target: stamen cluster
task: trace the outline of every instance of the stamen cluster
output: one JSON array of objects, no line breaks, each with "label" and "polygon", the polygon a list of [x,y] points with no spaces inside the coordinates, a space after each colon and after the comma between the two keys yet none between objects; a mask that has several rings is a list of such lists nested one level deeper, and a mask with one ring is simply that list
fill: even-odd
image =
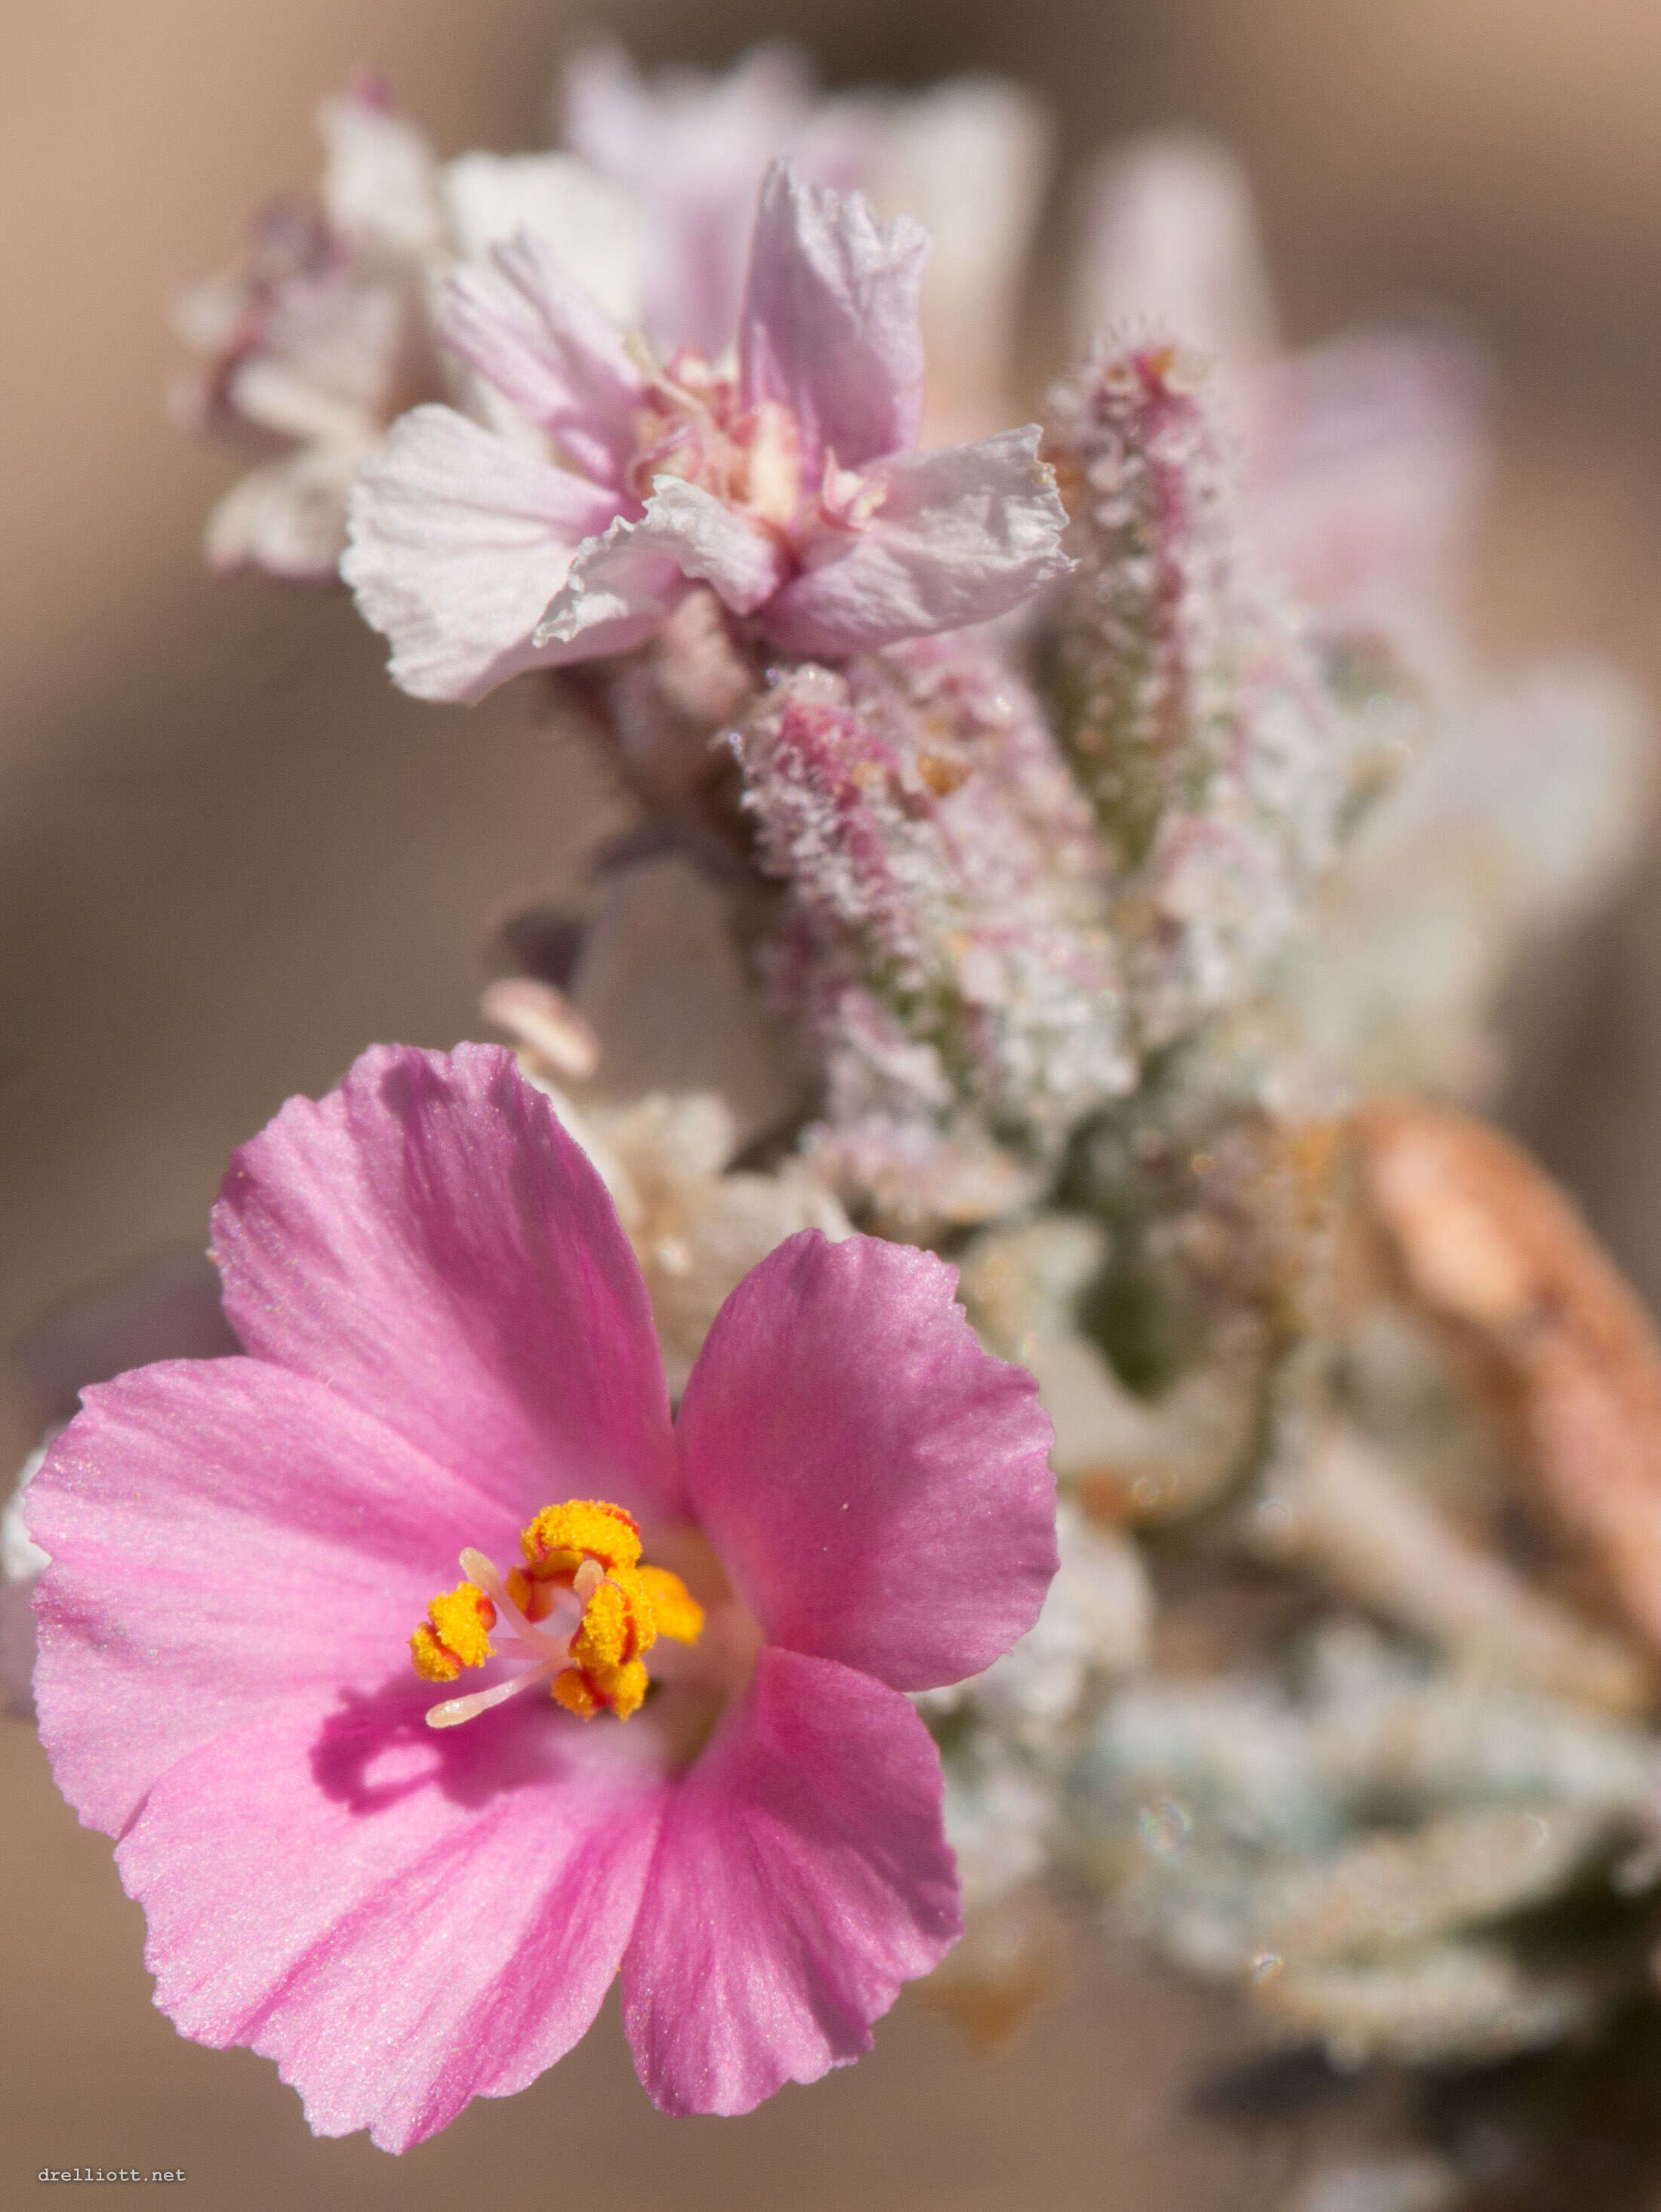
[{"label": "stamen cluster", "polygon": [[[543,1509],[520,1534],[524,1564],[502,1578],[485,1555],[470,1548],[460,1558],[467,1581],[431,1600],[428,1617],[410,1638],[412,1663],[423,1680],[446,1681],[497,1655],[489,1633],[502,1625],[513,1653],[532,1661],[528,1669],[490,1690],[440,1704],[427,1715],[432,1727],[454,1726],[532,1685],[548,1680],[551,1697],[583,1720],[607,1709],[625,1720],[640,1708],[650,1686],[643,1656],[663,1634],[687,1644],[697,1640],[703,1612],[677,1575],[642,1562],[639,1526],[624,1509],[603,1501],[570,1501]],[[578,1611],[573,1626],[568,1600],[575,1600]]]}]

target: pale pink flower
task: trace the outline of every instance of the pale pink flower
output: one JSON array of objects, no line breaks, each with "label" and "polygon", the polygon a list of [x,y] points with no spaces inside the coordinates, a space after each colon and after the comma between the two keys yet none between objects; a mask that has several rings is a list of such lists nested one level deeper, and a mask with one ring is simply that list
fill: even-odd
[{"label": "pale pink flower", "polygon": [[1052,128],[1043,104],[1019,84],[981,74],[947,80],[910,97],[872,89],[827,98],[818,92],[810,57],[787,44],[756,46],[721,75],[679,67],[644,77],[618,47],[593,48],[567,64],[560,106],[565,139],[597,172],[634,193],[645,218],[642,268],[646,334],[664,349],[687,343],[712,356],[727,342],[739,314],[756,191],[770,161],[785,156],[806,181],[866,191],[880,214],[910,213],[929,228],[934,245],[922,289],[921,314],[929,361],[927,443],[974,435],[1006,422],[1020,286],[1050,167]]},{"label": "pale pink flower", "polygon": [[289,197],[260,212],[241,266],[186,292],[175,309],[178,331],[201,365],[175,389],[175,409],[187,426],[239,447],[258,461],[216,505],[204,533],[208,561],[221,572],[251,565],[296,581],[333,580],[344,545],[347,496],[353,477],[399,414],[426,399],[448,398],[493,419],[459,363],[443,356],[433,328],[434,289],[448,266],[526,227],[550,239],[619,315],[638,307],[635,212],[623,194],[567,154],[467,155],[441,165],[423,131],[393,108],[383,86],[372,80],[322,104],[317,118],[326,161],[316,198]]},{"label": "pale pink flower", "polygon": [[[191,2037],[274,2057],[324,2135],[365,2126],[396,2149],[441,2129],[472,2098],[521,2089],[582,2035],[620,1969],[624,2023],[643,2082],[666,2110],[734,2112],[861,2054],[902,1982],[932,1967],[958,1932],[957,1878],[942,1833],[940,1759],[905,1695],[983,1669],[1031,1625],[1056,1565],[1048,1427],[1028,1378],[978,1349],[934,1255],[869,1239],[792,1238],[741,1283],[715,1323],[672,1426],[642,1276],[594,1171],[505,1052],[467,1045],[452,1056],[377,1048],[321,1103],[294,1099],[232,1164],[212,1231],[227,1307],[249,1357],[148,1367],[90,1394],[29,1492],[30,1524],[52,1559],[38,1592],[41,1730],[59,1783],[87,1822],[116,1836],[123,1881],[146,1908],[157,2002]],[[434,1597],[457,1559],[515,1668],[437,1708],[405,1653],[412,1626],[429,1675],[479,1658]],[[656,1577],[586,1540],[569,1560],[524,1543],[524,1573],[499,1574],[552,1500],[619,1534],[638,1520]],[[625,1725],[619,1680],[646,1651],[654,1617],[666,1637],[694,1637]],[[638,1638],[583,1723],[585,1647],[609,1616]]]},{"label": "pale pink flower", "polygon": [[1001,615],[1065,571],[1062,512],[1033,426],[939,452],[915,452],[924,369],[916,306],[928,235],[906,217],[879,226],[863,200],[802,184],[781,163],[763,184],[732,371],[684,349],[661,363],[615,325],[543,242],[525,234],[453,280],[443,335],[476,371],[545,434],[556,459],[541,459],[441,406],[417,409],[356,483],[344,574],[368,619],[392,640],[393,678],[417,696],[475,700],[519,671],[613,654],[645,641],[700,580],[776,649],[830,659]]}]

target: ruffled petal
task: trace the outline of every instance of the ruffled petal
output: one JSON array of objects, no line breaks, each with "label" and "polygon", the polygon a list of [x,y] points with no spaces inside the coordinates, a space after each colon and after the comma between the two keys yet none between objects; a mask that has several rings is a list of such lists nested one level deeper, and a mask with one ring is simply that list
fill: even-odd
[{"label": "ruffled petal", "polygon": [[919,1717],[897,1693],[849,1668],[784,1650],[764,1650],[746,1695],[678,1787],[665,1819],[642,1911],[623,1965],[624,2021],[641,2080],[659,2107],[672,2112],[746,2112],[790,2080],[808,2083],[871,2048],[871,2025],[890,2008],[903,1982],[932,1970],[961,1931],[955,1863],[943,1835],[940,1757]]},{"label": "ruffled petal", "polygon": [[576,545],[605,528],[616,509],[615,497],[587,479],[537,459],[444,406],[423,406],[395,423],[385,449],[359,473],[349,505],[349,548],[339,566],[367,621],[392,641],[391,673],[404,690],[424,698],[473,702],[526,668],[557,659],[530,642],[538,616],[565,576]]},{"label": "ruffled petal", "polygon": [[600,656],[643,641],[658,629],[690,587],[678,565],[640,525],[618,517],[601,536],[581,547],[564,582],[545,607],[534,635],[538,646],[568,663]]},{"label": "ruffled petal", "polygon": [[506,245],[497,245],[486,264],[456,270],[447,289],[441,318],[441,337],[530,420],[548,432],[573,467],[599,483],[618,488],[635,444],[634,417],[642,398],[642,380],[618,327],[545,239],[522,232]]},{"label": "ruffled petal", "polygon": [[534,632],[537,645],[566,647],[568,659],[618,649],[608,641],[624,623],[660,624],[693,580],[708,581],[733,611],[747,614],[768,599],[784,572],[784,560],[776,544],[707,491],[678,478],[660,476],[641,521],[616,520],[601,538],[579,550],[564,583]]},{"label": "ruffled petal", "polygon": [[843,1662],[906,1691],[940,1686],[982,1670],[1032,1626],[1056,1566],[1054,1480],[1048,1463],[1053,1433],[1030,1375],[983,1352],[953,1297],[957,1272],[928,1252],[861,1236],[834,1245],[812,1230],[790,1238],[750,1273],[721,1308],[688,1383],[677,1424],[682,1462],[693,1509],[770,1643]]},{"label": "ruffled petal", "polygon": [[250,1352],[327,1383],[524,1520],[545,1503],[575,1495],[611,1498],[648,1516],[675,1514],[679,1497],[660,1353],[642,1274],[596,1172],[504,1049],[466,1043],[449,1055],[391,1046],[372,1048],[321,1103],[295,1097],[234,1159],[213,1217],[213,1247],[225,1284],[226,1311]]},{"label": "ruffled petal", "polygon": [[1003,614],[1065,573],[1070,565],[1061,543],[1067,520],[1050,469],[1038,456],[1040,430],[1031,425],[968,445],[902,456],[870,472],[886,494],[873,520],[860,529],[828,529],[809,551],[809,567],[771,600],[763,618],[770,637],[786,649],[814,658],[879,648],[905,637],[970,625]]},{"label": "ruffled petal", "polygon": [[86,1408],[58,1438],[25,1498],[25,1519],[52,1559],[35,1595],[40,1644],[36,1686],[44,1738],[60,1787],[88,1825],[117,1834],[159,1776],[199,1744],[300,1694],[345,1682],[378,1683],[405,1660],[407,1638],[435,1590],[451,1580],[462,1545],[506,1546],[515,1528],[504,1508],[319,1383],[260,1361],[234,1358],[152,1365],[87,1392]]},{"label": "ruffled petal", "polygon": [[924,366],[917,303],[928,244],[928,232],[908,216],[880,225],[864,198],[800,182],[787,164],[774,163],[762,185],[739,333],[740,379],[746,404],[771,399],[790,407],[800,426],[810,471],[830,452],[847,469],[914,446],[921,418]]},{"label": "ruffled petal", "polygon": [[216,2048],[240,2043],[271,2058],[302,2095],[313,2131],[332,2136],[367,2126],[382,2148],[402,2150],[447,2125],[473,2096],[516,2094],[566,2052],[591,2024],[633,1928],[666,1791],[649,1731],[584,1726],[539,1704],[441,1734],[424,1727],[423,1685],[359,1699],[304,1698],[266,1723],[218,1737],[161,1780],[117,1854],[125,1885],[146,1909],[156,2003],[186,2034]]}]

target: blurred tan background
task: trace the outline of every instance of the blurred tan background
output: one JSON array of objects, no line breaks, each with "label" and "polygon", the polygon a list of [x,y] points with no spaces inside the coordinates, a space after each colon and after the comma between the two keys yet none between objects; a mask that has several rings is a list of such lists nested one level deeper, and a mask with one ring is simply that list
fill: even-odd
[{"label": "blurred tan background", "polygon": [[[1481,630],[1497,652],[1559,642],[1610,651],[1661,696],[1661,5],[1649,0],[718,0],[576,10],[504,0],[64,0],[9,13],[0,127],[3,632],[0,659],[0,1337],[158,1244],[196,1243],[226,1154],[293,1090],[320,1091],[372,1037],[445,1044],[473,1030],[478,943],[494,917],[569,878],[605,799],[578,755],[510,696],[470,713],[401,700],[344,599],[206,576],[197,555],[201,520],[232,468],[168,428],[167,296],[234,257],[255,203],[314,176],[313,103],[363,65],[378,64],[443,150],[538,143],[561,51],[601,30],[647,61],[721,61],[764,34],[806,40],[832,83],[921,80],[977,66],[1024,76],[1056,101],[1066,158],[1126,130],[1189,120],[1224,131],[1253,173],[1293,339],[1402,301],[1444,301],[1485,331],[1499,359],[1501,469],[1475,588]],[[1272,2203],[1299,2130],[1255,2136],[1183,2115],[1180,2082],[1229,2027],[1224,2011],[1120,1962],[1041,2022],[1016,2060],[972,2061],[936,2015],[903,2004],[866,2065],[743,2123],[663,2123],[633,2090],[614,2023],[527,2098],[484,2108],[403,2162],[352,2143],[314,2145],[269,2065],[194,2050],[149,2008],[137,1912],[121,1899],[104,1840],[76,1831],[26,1729],[0,1728],[0,2206],[34,2201],[40,2165],[185,2165],[198,2207],[628,2204],[633,2212],[782,2205],[835,2212]],[[1512,1115],[1568,1178],[1652,1299],[1661,1297],[1661,871],[1647,867],[1602,924],[1564,1060],[1519,1070]]]}]

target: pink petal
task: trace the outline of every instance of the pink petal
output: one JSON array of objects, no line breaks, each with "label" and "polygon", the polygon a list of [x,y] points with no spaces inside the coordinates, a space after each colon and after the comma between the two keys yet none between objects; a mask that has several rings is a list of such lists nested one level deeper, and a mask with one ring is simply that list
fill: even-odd
[{"label": "pink petal", "polygon": [[684,595],[689,580],[706,580],[736,613],[750,613],[770,595],[783,573],[784,561],[776,545],[705,489],[670,476],[660,476],[641,521],[616,520],[601,538],[579,550],[564,584],[551,603],[534,635],[538,646],[555,644],[569,648],[564,657],[571,659],[618,649],[608,641],[624,623],[660,623]]},{"label": "pink petal", "polygon": [[504,1049],[464,1043],[450,1056],[401,1047],[373,1048],[321,1103],[295,1097],[234,1158],[213,1218],[214,1252],[224,1279],[226,1310],[250,1352],[325,1382],[524,1520],[543,1504],[576,1495],[610,1498],[648,1516],[675,1512],[678,1497],[660,1358],[642,1274],[597,1173]]},{"label": "pink petal", "polygon": [[43,1736],[60,1787],[89,1826],[119,1833],[155,1780],[194,1747],[296,1695],[352,1680],[372,1685],[407,1665],[407,1638],[435,1591],[452,1584],[461,1546],[507,1548],[515,1527],[502,1504],[435,1465],[402,1437],[317,1382],[262,1362],[234,1358],[152,1365],[88,1392],[86,1408],[59,1437],[26,1495],[26,1519],[52,1559],[36,1592],[40,1649],[36,1682]]},{"label": "pink petal", "polygon": [[634,448],[634,416],[642,399],[642,380],[620,331],[545,240],[521,231],[511,242],[494,247],[489,264],[459,267],[449,282],[441,319],[441,337],[527,417],[553,437],[573,467],[598,483],[618,488]]},{"label": "pink petal", "polygon": [[1452,586],[1451,564],[1466,550],[1488,467],[1482,422],[1485,367],[1473,346],[1456,331],[1432,326],[1359,331],[1261,370],[1250,391],[1251,492],[1267,550],[1300,596],[1321,616],[1357,625],[1422,612],[1435,621]]},{"label": "pink petal", "polygon": [[360,471],[350,498],[348,549],[339,568],[367,621],[392,641],[391,674],[404,690],[424,698],[474,701],[522,670],[560,658],[536,649],[530,640],[543,608],[563,580],[578,543],[604,529],[616,510],[616,498],[585,478],[531,457],[447,407],[423,406],[399,418],[384,451]]},{"label": "pink petal", "polygon": [[871,2024],[891,2007],[903,1982],[932,1970],[961,1931],[955,1864],[942,1832],[940,1758],[920,1719],[898,1694],[852,1670],[793,1652],[764,1649],[745,1697],[677,1789],[666,1816],[642,1911],[623,1964],[624,2020],[641,2080],[660,2108],[674,2112],[744,2113],[791,2080],[808,2083],[871,2048]]},{"label": "pink petal", "polygon": [[606,179],[572,154],[559,152],[502,155],[474,149],[448,161],[441,173],[441,191],[457,261],[482,263],[491,247],[507,246],[524,233],[557,244],[562,267],[617,325],[628,331],[641,322],[642,212],[633,195]]},{"label": "pink petal", "polygon": [[873,521],[861,529],[828,529],[809,550],[807,568],[769,603],[764,618],[769,636],[786,649],[811,657],[832,657],[882,647],[909,636],[964,627],[1003,614],[1066,572],[1070,564],[1060,544],[1067,520],[1049,466],[1037,457],[1041,431],[1031,425],[974,443],[897,458],[871,472],[887,493]]},{"label": "pink petal", "polygon": [[677,68],[643,81],[619,48],[604,47],[576,55],[565,67],[563,108],[566,139],[603,174],[627,186],[647,210],[642,269],[645,331],[665,354],[686,344],[715,359],[732,339],[739,305],[758,184],[770,160],[789,151],[819,183],[848,183],[869,162],[879,125],[869,106],[851,100],[815,103],[811,71],[794,48],[771,44],[753,49],[721,76]]},{"label": "pink petal", "polygon": [[338,2136],[367,2125],[381,2148],[399,2151],[445,2127],[473,2096],[516,2094],[566,2052],[592,2023],[633,1927],[666,1795],[649,1731],[584,1726],[538,1701],[441,1734],[423,1725],[430,1689],[416,1682],[386,1694],[338,1701],[313,1694],[264,1723],[219,1737],[160,1780],[117,1855],[125,1886],[147,1910],[156,2003],[186,2034],[215,2047],[246,2043],[301,2092],[314,2133]]},{"label": "pink petal", "polygon": [[684,344],[714,360],[731,341],[739,305],[757,187],[766,164],[795,134],[811,107],[812,81],[794,52],[776,46],[757,49],[720,78],[683,68],[664,73],[653,82],[642,78],[621,48],[606,45],[577,53],[564,67],[563,106],[565,137],[600,173],[626,186],[646,210],[642,270],[646,333],[665,355]]},{"label": "pink petal", "polygon": [[302,447],[243,475],[215,505],[204,529],[203,551],[214,573],[228,575],[251,565],[295,583],[333,583],[345,544],[348,501],[362,453],[359,447],[325,444]]},{"label": "pink petal", "polygon": [[405,265],[443,248],[443,214],[438,190],[439,178],[431,145],[423,132],[387,105],[355,92],[323,102],[317,118],[326,154],[320,193],[330,228],[350,241],[358,251]]},{"label": "pink petal", "polygon": [[625,648],[613,641],[642,641],[660,626],[690,586],[678,565],[640,525],[619,517],[599,537],[580,548],[567,579],[545,607],[534,634],[538,644],[568,664]]},{"label": "pink petal", "polygon": [[1155,330],[1219,359],[1226,374],[1271,356],[1277,348],[1273,295],[1249,178],[1228,148],[1199,132],[1173,131],[1133,139],[1092,164],[1075,194],[1079,236],[1071,300],[1074,354],[1083,359],[1099,334]]},{"label": "pink petal", "polygon": [[982,1351],[953,1297],[957,1272],[928,1252],[859,1236],[833,1245],[812,1230],[789,1238],[751,1271],[722,1306],[688,1383],[677,1424],[683,1467],[695,1511],[770,1643],[844,1662],[903,1690],[937,1686],[981,1671],[1032,1625],[1056,1565],[1050,1426],[1029,1374]]},{"label": "pink petal", "polygon": [[864,198],[800,182],[786,164],[774,163],[762,185],[739,333],[740,376],[746,403],[775,399],[792,409],[801,428],[809,471],[830,451],[845,468],[913,447],[921,419],[924,363],[917,301],[929,241],[926,231],[908,216],[879,225]]}]

